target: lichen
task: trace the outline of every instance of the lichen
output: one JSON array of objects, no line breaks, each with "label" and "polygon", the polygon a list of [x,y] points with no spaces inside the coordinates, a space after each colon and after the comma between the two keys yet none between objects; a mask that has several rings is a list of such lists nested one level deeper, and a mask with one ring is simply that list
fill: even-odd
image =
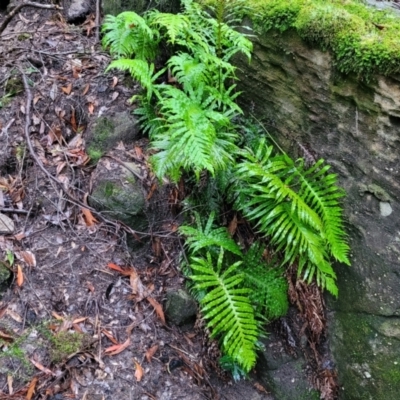
[{"label": "lichen", "polygon": [[[366,5],[360,0],[248,0],[243,14],[251,19],[257,32],[263,34],[271,30],[282,32],[289,30],[295,30],[303,40],[323,50],[330,50],[334,56],[336,68],[342,73],[355,73],[359,79],[370,80],[374,74],[392,75],[400,72],[400,17],[390,10],[378,10]],[[216,0],[204,0],[203,3],[211,4]]]}]

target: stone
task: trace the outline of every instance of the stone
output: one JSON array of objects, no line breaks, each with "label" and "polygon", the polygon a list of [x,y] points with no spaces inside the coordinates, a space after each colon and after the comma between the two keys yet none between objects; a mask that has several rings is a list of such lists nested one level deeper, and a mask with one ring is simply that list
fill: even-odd
[{"label": "stone", "polygon": [[[294,31],[280,32],[272,31],[254,38],[254,51],[251,64],[244,57],[236,59],[242,94],[239,99],[244,109],[252,112],[293,158],[304,156],[304,147],[332,166],[331,171],[338,174],[339,182],[347,194],[343,201],[345,213],[345,224],[351,248],[351,266],[335,265],[340,296],[337,300],[327,297],[330,310],[328,327],[334,359],[338,367],[339,381],[342,388],[340,398],[346,400],[361,399],[372,400],[397,400],[400,390],[400,368],[396,363],[400,349],[396,329],[384,323],[400,317],[400,218],[393,217],[394,211],[400,208],[400,169],[398,159],[400,147],[400,76],[376,76],[369,83],[351,75],[342,75],[335,70],[332,54],[318,50],[302,41]],[[367,379],[365,371],[372,376]]]},{"label": "stone", "polygon": [[68,22],[73,22],[83,18],[90,13],[94,11],[95,0],[63,0],[63,4],[64,12],[66,16]]},{"label": "stone", "polygon": [[392,214],[393,210],[390,204],[391,203],[385,202],[380,202],[379,205],[380,210],[380,214],[384,217],[386,217]]},{"label": "stone", "polygon": [[147,231],[148,227],[148,220],[145,212],[146,200],[141,181],[131,172],[133,171],[140,176],[140,168],[134,163],[119,163],[111,159],[105,158],[100,160],[93,174],[93,187],[91,195],[89,197],[89,204],[98,210],[104,213],[107,217],[121,221],[136,231],[143,232]]},{"label": "stone", "polygon": [[1,213],[0,214],[0,234],[13,234],[14,232],[15,226],[14,228],[14,223],[10,218],[5,215]]},{"label": "stone", "polygon": [[166,303],[165,312],[166,317],[169,322],[179,326],[189,323],[193,321],[197,313],[197,304],[195,300],[191,297],[189,293],[182,289],[175,291],[169,291],[167,294],[167,299]]}]

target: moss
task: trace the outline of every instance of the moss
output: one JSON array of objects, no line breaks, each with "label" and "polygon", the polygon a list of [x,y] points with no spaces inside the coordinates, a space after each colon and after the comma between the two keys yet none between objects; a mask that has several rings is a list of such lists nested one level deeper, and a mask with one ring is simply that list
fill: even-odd
[{"label": "moss", "polygon": [[[282,32],[292,29],[296,31],[302,39],[324,50],[331,50],[334,56],[336,67],[342,73],[354,73],[361,79],[368,80],[375,74],[392,75],[400,72],[400,18],[390,10],[381,11],[368,6],[359,0],[248,0],[245,14],[253,21],[256,31],[263,34],[273,29]],[[212,3],[216,0],[206,0],[205,3]]]},{"label": "moss", "polygon": [[69,356],[82,350],[88,343],[88,339],[87,335],[76,332],[63,331],[54,335],[48,336],[51,344],[50,352],[51,362],[57,363],[62,361]]},{"label": "moss", "polygon": [[397,400],[400,389],[400,361],[398,357],[400,349],[400,341],[380,334],[377,328],[386,321],[385,317],[381,317],[364,314],[337,312],[336,317],[336,322],[340,327],[340,331],[345,332],[345,337],[334,337],[334,345],[337,355],[338,367],[340,374],[339,378],[346,395],[346,400],[372,399],[377,400]]},{"label": "moss", "polygon": [[96,163],[100,159],[107,149],[108,145],[108,140],[110,136],[110,132],[112,132],[115,128],[113,122],[106,118],[100,118],[97,122],[94,130],[94,134],[92,139],[88,148],[88,154],[92,161],[92,162]]}]

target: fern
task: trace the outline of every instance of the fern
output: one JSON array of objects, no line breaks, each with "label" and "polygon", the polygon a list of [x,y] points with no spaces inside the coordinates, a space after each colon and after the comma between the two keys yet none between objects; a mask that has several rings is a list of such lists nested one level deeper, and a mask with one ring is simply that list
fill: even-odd
[{"label": "fern", "polygon": [[141,85],[147,92],[147,98],[149,101],[154,93],[158,98],[160,97],[158,89],[156,83],[157,78],[165,72],[165,68],[154,74],[154,64],[148,64],[147,62],[140,59],[119,59],[114,61],[107,67],[106,71],[113,68],[129,71],[132,77],[138,81]]},{"label": "fern", "polygon": [[208,252],[211,246],[216,246],[225,250],[227,250],[234,254],[241,256],[241,251],[239,247],[231,237],[230,238],[225,227],[216,228],[213,226],[214,222],[215,214],[213,211],[210,215],[203,229],[200,216],[196,211],[194,214],[196,221],[197,228],[184,225],[179,228],[180,233],[186,236],[186,242],[191,254],[196,254],[202,249],[207,248]]},{"label": "fern", "polygon": [[102,26],[102,31],[104,34],[102,41],[103,47],[109,47],[111,53],[119,57],[130,57],[134,55],[136,59],[145,60],[154,60],[159,39],[157,32],[153,32],[148,25],[145,19],[133,12],[126,11],[116,16],[111,15],[107,15]]},{"label": "fern", "polygon": [[244,286],[253,289],[250,295],[250,299],[259,314],[266,317],[270,320],[275,319],[286,314],[288,309],[288,285],[283,273],[283,269],[278,267],[276,262],[270,262],[268,266],[262,259],[263,249],[259,242],[255,242],[243,256],[244,274]]},{"label": "fern", "polygon": [[224,253],[222,247],[215,268],[210,253],[207,254],[207,258],[192,258],[190,266],[193,272],[191,279],[195,282],[195,286],[199,290],[205,289],[209,292],[200,300],[203,316],[208,322],[207,326],[212,329],[212,337],[221,336],[221,346],[224,352],[239,364],[247,373],[254,366],[256,359],[255,345],[259,335],[257,324],[254,315],[254,311],[248,297],[250,290],[242,287],[243,275],[237,272],[242,262],[236,262],[224,270],[223,265]]},{"label": "fern", "polygon": [[152,158],[156,174],[161,177],[168,173],[173,181],[178,181],[183,171],[193,171],[198,179],[202,170],[208,170],[212,175],[217,170],[224,169],[228,164],[233,162],[232,154],[235,148],[234,143],[236,139],[236,135],[230,132],[230,124],[229,113],[224,114],[217,111],[211,99],[203,100],[201,85],[197,91],[190,91],[188,95],[176,88],[167,85],[162,91],[162,105],[160,111],[164,119],[168,121],[166,129],[155,133],[152,148],[159,150]]},{"label": "fern", "polygon": [[[257,227],[261,233],[269,237],[276,249],[284,251],[284,263],[291,263],[298,262],[298,271],[309,283],[315,278],[319,286],[328,290],[333,294],[337,296],[336,276],[329,261],[330,253],[338,260],[348,263],[347,253],[349,248],[346,243],[341,216],[341,210],[338,200],[343,194],[336,185],[336,179],[334,175],[326,173],[328,168],[322,166],[322,160],[309,170],[304,170],[303,163],[295,164],[287,155],[277,156],[273,155],[273,149],[262,138],[256,151],[246,150],[242,152],[244,159],[238,165],[236,173],[244,188],[242,195],[238,197],[236,205],[250,221],[255,221]],[[243,194],[248,198],[247,202]]]}]

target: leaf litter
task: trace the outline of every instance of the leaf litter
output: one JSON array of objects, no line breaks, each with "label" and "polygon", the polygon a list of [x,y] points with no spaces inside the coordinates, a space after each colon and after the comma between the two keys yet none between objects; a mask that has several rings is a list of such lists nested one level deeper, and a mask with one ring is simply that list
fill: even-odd
[{"label": "leaf litter", "polygon": [[[133,92],[124,86],[124,76],[103,73],[110,60],[96,41],[94,16],[90,15],[80,26],[66,23],[62,13],[54,10],[24,7],[1,34],[0,49],[0,72],[7,79],[21,77],[16,65],[26,74],[32,97],[31,115],[27,115],[27,92],[22,90],[12,98],[9,104],[0,108],[0,213],[6,213],[13,221],[16,230],[11,234],[0,233],[0,259],[8,260],[10,273],[9,286],[0,296],[0,399],[49,399],[59,395],[69,398],[84,399],[97,395],[104,399],[123,400],[127,398],[148,399],[239,399],[234,391],[251,390],[251,383],[242,382],[229,394],[229,381],[221,380],[216,372],[203,367],[209,364],[207,352],[203,349],[204,333],[191,326],[185,331],[169,325],[165,318],[163,307],[166,290],[182,288],[183,281],[177,269],[179,245],[176,234],[179,223],[170,209],[179,204],[179,189],[172,187],[160,188],[148,167],[147,141],[120,142],[115,149],[124,161],[138,164],[150,209],[162,215],[162,221],[153,220],[148,235],[142,238],[125,227],[100,218],[87,204],[86,199],[90,189],[90,179],[93,169],[87,150],[86,136],[92,124],[99,117],[134,108],[127,103]],[[38,162],[32,159],[24,133],[24,118],[30,118],[28,133]],[[130,234],[135,242],[140,240],[140,249],[133,251],[128,248],[126,239]],[[29,32],[30,40],[21,40],[20,32]],[[77,349],[72,346],[76,338],[82,339]],[[0,99],[7,94],[0,83]],[[267,397],[256,391],[259,400]],[[59,353],[56,361],[53,356],[56,348]],[[59,182],[49,179],[49,173]]]}]

